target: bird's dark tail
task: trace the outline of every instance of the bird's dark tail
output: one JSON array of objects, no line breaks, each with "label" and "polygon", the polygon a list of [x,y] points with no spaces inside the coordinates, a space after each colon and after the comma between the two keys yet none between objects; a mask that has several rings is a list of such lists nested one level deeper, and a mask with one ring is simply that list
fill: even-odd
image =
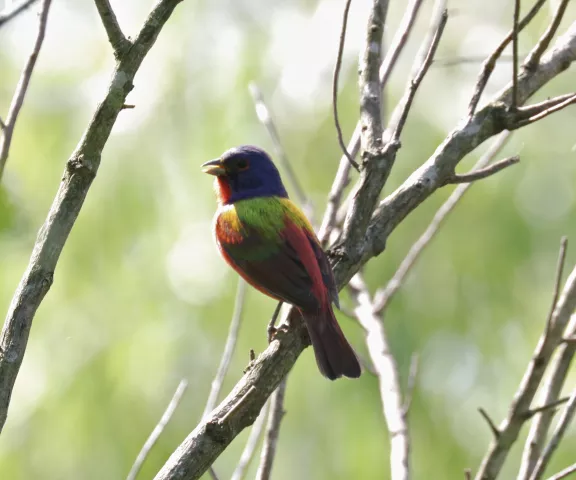
[{"label": "bird's dark tail", "polygon": [[353,378],[358,378],[361,373],[361,368],[355,353],[345,337],[336,319],[331,307],[330,306],[317,313],[304,312],[303,315],[309,334],[314,351],[318,367],[321,373],[330,380],[336,379],[342,376]]}]

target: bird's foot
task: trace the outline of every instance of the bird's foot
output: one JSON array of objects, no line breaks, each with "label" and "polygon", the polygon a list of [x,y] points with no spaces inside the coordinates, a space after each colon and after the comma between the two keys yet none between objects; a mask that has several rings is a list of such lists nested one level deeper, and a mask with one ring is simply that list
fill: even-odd
[{"label": "bird's foot", "polygon": [[268,337],[268,343],[270,343],[274,340],[278,338],[278,336],[282,334],[286,334],[289,330],[289,325],[285,323],[283,323],[278,326],[274,326],[273,324],[268,325],[267,331]]}]

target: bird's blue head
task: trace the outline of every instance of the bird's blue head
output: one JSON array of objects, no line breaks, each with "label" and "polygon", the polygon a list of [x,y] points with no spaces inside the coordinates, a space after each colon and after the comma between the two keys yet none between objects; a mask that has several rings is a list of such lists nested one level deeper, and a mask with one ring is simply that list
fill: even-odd
[{"label": "bird's blue head", "polygon": [[244,145],[227,150],[217,159],[207,162],[202,165],[203,172],[216,176],[217,193],[220,203],[227,205],[245,199],[274,196],[287,198],[288,196],[278,171],[268,154],[263,150],[255,146]]}]

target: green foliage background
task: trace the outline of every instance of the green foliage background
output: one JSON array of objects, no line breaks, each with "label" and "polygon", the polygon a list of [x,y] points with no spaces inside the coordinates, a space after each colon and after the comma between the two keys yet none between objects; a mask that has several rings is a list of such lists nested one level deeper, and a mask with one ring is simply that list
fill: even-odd
[{"label": "green foliage background", "polygon": [[[151,478],[200,418],[221,355],[233,307],[237,276],[225,267],[212,244],[210,221],[215,208],[210,179],[200,173],[198,165],[239,143],[255,143],[271,150],[270,140],[256,118],[247,87],[255,79],[269,101],[288,154],[320,218],[340,155],[331,116],[330,91],[342,3],[338,0],[277,2],[236,0],[184,1],[142,66],[129,99],[137,108],[122,113],[103,154],[102,166],[58,264],[54,285],[37,313],[0,446],[0,479],[124,479],[139,449],[161,415],[181,377],[190,385],[174,418],[147,461],[140,478]],[[421,365],[410,415],[415,479],[463,478],[463,468],[478,466],[491,434],[476,411],[482,405],[496,420],[503,418],[543,326],[548,308],[560,235],[576,238],[574,108],[515,133],[502,157],[520,152],[522,163],[474,186],[432,243],[388,311],[384,322],[404,380],[414,351],[420,355]],[[46,41],[17,128],[5,175],[0,186],[0,310],[5,311],[27,264],[35,236],[49,209],[65,164],[106,87],[114,59],[92,1],[70,2],[54,0]],[[388,440],[375,378],[366,373],[360,380],[328,382],[318,374],[311,351],[305,352],[290,375],[274,479],[388,479]],[[427,158],[464,113],[480,63],[462,61],[452,66],[436,63],[423,84],[402,140],[403,146],[386,191],[390,192]],[[486,55],[506,33],[511,15],[511,2],[449,1],[451,17],[437,58],[451,60]],[[365,273],[373,290],[385,283],[452,187],[445,187],[407,219],[390,238],[385,252],[369,265]],[[0,31],[0,112],[6,112],[22,66],[33,40],[37,18],[30,12]],[[250,290],[237,351],[223,390],[227,392],[242,375],[251,347],[258,353],[266,347],[265,326],[275,303]],[[344,131],[351,133],[357,118],[356,60],[364,29],[367,4],[353,3],[339,100]],[[428,1],[386,95],[388,111],[398,99],[432,10]],[[112,1],[126,34],[136,33],[152,2]],[[245,431],[214,464],[221,478],[229,478],[247,437]],[[551,11],[545,9],[522,36],[521,51],[526,53],[547,25]],[[576,442],[573,428],[550,468],[555,471],[574,461]],[[575,77],[572,69],[550,84],[537,98],[573,91]],[[340,322],[361,354],[366,355],[361,329],[343,315]],[[502,63],[487,91],[494,93],[510,79],[510,63]],[[402,2],[392,2],[387,38],[399,23]],[[516,448],[503,478],[513,478],[521,449]],[[576,7],[570,5],[560,32],[575,19]],[[484,145],[460,166],[464,172],[484,149]],[[576,258],[573,247],[567,256],[570,267]]]}]

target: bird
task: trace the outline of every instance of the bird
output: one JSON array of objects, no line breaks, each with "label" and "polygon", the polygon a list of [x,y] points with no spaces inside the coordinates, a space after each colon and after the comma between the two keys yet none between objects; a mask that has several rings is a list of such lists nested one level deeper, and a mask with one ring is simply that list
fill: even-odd
[{"label": "bird", "polygon": [[219,158],[202,164],[202,172],[215,176],[215,188],[218,206],[213,223],[213,232],[220,255],[237,273],[256,289],[274,299],[292,304],[301,314],[308,331],[318,367],[322,375],[332,380],[342,377],[358,378],[362,372],[357,356],[341,330],[334,313],[333,304],[339,308],[338,292],[329,261],[307,217],[289,198],[278,170],[271,158],[263,149],[252,145],[242,145],[225,151]]}]

